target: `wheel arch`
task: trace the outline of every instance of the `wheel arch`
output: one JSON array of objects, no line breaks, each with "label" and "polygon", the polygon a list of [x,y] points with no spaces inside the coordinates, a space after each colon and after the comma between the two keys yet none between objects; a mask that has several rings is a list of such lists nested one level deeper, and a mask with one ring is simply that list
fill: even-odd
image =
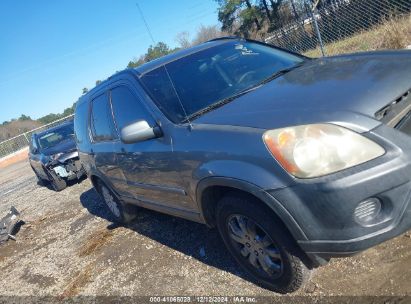
[{"label": "wheel arch", "polygon": [[118,199],[120,199],[120,197],[118,193],[115,189],[112,184],[108,179],[103,177],[95,172],[90,172],[89,174],[89,178],[95,190],[99,193],[100,189],[99,191],[98,183],[100,182],[109,188]]},{"label": "wheel arch", "polygon": [[201,180],[198,184],[196,194],[196,198],[198,203],[202,219],[208,226],[213,227],[215,226],[215,209],[220,198],[230,192],[235,192],[244,195],[251,195],[264,205],[270,209],[286,227],[295,240],[307,240],[307,237],[292,216],[281,203],[274,198],[265,191],[254,184],[238,179],[222,177],[211,177]]}]

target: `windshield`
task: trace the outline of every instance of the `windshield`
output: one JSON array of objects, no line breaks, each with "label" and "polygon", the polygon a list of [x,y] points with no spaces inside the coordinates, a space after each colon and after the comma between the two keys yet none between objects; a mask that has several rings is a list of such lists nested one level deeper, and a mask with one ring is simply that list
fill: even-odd
[{"label": "windshield", "polygon": [[178,123],[183,121],[188,117],[221,101],[232,97],[261,83],[274,74],[282,70],[291,68],[303,62],[303,58],[287,52],[257,43],[235,40],[193,54],[169,63],[145,74],[141,78],[143,84],[157,105],[171,121]]},{"label": "windshield", "polygon": [[57,129],[53,129],[52,131],[41,134],[38,138],[38,142],[41,149],[47,149],[57,145],[58,144],[64,141],[71,139],[73,139],[74,133],[74,128],[73,124],[69,124]]}]

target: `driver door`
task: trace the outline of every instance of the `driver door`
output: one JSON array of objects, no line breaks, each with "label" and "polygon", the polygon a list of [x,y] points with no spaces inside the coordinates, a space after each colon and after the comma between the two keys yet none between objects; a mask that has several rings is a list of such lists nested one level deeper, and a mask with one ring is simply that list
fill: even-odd
[{"label": "driver door", "polygon": [[[124,195],[139,201],[144,204],[149,208],[158,209],[157,207],[187,211],[194,210],[194,205],[187,195],[181,184],[181,177],[173,158],[171,139],[166,133],[161,137],[130,144],[126,144],[120,140],[117,145],[116,149],[118,165],[122,171],[126,181],[121,187],[120,192]],[[157,125],[151,113],[142,103],[137,90],[132,85],[123,82],[115,86],[110,90],[111,101],[114,118],[119,134],[123,128],[131,123],[143,120],[147,121],[150,126]]]}]

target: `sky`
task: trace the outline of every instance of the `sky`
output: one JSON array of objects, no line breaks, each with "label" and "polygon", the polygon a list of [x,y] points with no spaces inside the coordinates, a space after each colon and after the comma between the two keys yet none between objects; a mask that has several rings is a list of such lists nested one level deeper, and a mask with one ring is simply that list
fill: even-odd
[{"label": "sky", "polygon": [[28,1],[0,0],[0,123],[18,117],[22,114],[28,115],[35,119],[50,113],[60,113],[75,102],[81,94],[84,87],[93,88],[96,80],[103,80],[126,67],[129,61],[145,53],[152,42],[136,4],[138,3],[150,28],[156,42],[163,41],[171,47],[178,46],[175,37],[179,32],[188,31],[192,39],[200,25],[218,25],[216,1],[212,0],[86,0],[34,0]]}]

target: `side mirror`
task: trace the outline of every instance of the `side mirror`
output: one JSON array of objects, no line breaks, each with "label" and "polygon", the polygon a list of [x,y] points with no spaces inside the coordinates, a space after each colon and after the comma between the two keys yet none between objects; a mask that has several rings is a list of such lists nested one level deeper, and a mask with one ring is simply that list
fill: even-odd
[{"label": "side mirror", "polygon": [[127,144],[135,143],[151,139],[157,138],[162,136],[161,128],[157,126],[155,127],[151,127],[146,120],[141,120],[130,124],[122,128],[120,136],[122,141]]}]

